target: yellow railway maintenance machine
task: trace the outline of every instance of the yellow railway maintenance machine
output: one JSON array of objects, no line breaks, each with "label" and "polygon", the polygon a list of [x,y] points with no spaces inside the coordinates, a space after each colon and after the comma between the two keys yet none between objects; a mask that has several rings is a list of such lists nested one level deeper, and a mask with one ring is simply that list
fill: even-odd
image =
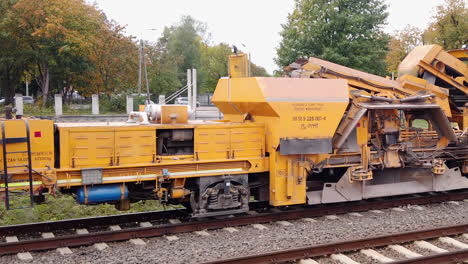
[{"label": "yellow railway maintenance machine", "polygon": [[[225,120],[211,121],[188,120],[187,106],[171,105],[147,105],[144,111],[131,113],[129,121],[118,123],[56,123],[46,120],[23,119],[3,121],[2,135],[4,170],[0,186],[0,193],[9,207],[11,194],[30,190],[31,199],[41,201],[44,193],[58,190],[74,194],[81,204],[114,203],[120,210],[128,209],[131,202],[148,199],[157,199],[168,203],[181,204],[193,210],[193,216],[209,216],[247,212],[251,199],[269,202],[272,206],[330,203],[412,193],[468,188],[468,179],[462,175],[468,172],[466,130],[453,129],[447,116],[463,115],[465,111],[449,105],[449,90],[408,77],[404,83],[379,84],[383,80],[371,75],[350,77],[358,72],[341,72],[337,75],[322,71],[323,76],[316,76],[318,67],[305,62],[292,70],[300,71],[299,78],[271,78],[249,77],[248,60],[244,53],[230,56],[229,77],[220,79],[212,100],[223,113]],[[415,119],[424,119],[430,123],[427,129],[412,129],[411,122]]]}]

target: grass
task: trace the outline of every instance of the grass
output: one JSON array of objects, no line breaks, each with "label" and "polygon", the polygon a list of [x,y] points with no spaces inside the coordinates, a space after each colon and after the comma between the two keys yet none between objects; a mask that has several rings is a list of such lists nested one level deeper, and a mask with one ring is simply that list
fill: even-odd
[{"label": "grass", "polygon": [[[24,115],[27,116],[53,116],[55,115],[55,111],[53,107],[45,107],[43,108],[37,105],[25,105],[24,108]],[[67,105],[63,105],[63,115],[90,115],[92,114],[91,109],[72,109]],[[125,112],[121,112],[111,111],[104,109],[100,109],[100,114],[105,114],[109,115],[114,114],[125,114]]]},{"label": "grass", "polygon": [[[46,203],[36,205],[32,208],[10,210],[6,210],[2,204],[0,207],[0,226],[5,225],[22,224],[36,222],[53,221],[88,217],[103,216],[129,213],[160,210],[173,208],[175,207],[165,207],[155,200],[143,201],[131,204],[131,209],[127,211],[119,211],[114,208],[114,205],[109,204],[91,205],[79,205],[71,195],[62,194],[58,193],[55,197],[51,195],[46,195]],[[29,196],[22,196],[27,200]]]},{"label": "grass", "polygon": [[417,120],[413,120],[412,125],[412,127],[416,128],[427,129],[428,129],[429,126],[427,121],[422,119],[415,119]]},{"label": "grass", "polygon": [[[55,116],[55,111],[53,107],[42,107],[37,105],[25,104],[23,111],[25,116]],[[67,105],[63,105],[63,115],[92,115],[91,109],[72,109]],[[100,109],[100,114],[106,115],[110,115],[125,114],[125,111],[115,111],[103,109]],[[0,114],[1,112],[3,117],[5,112],[3,105],[0,108]]]}]

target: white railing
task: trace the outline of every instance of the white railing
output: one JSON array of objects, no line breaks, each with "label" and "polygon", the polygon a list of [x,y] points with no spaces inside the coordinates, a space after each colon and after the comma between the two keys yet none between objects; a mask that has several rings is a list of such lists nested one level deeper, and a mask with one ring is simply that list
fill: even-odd
[{"label": "white railing", "polygon": [[165,102],[169,102],[176,99],[179,96],[183,93],[188,90],[188,85],[185,86],[176,91],[170,95],[166,97]]}]

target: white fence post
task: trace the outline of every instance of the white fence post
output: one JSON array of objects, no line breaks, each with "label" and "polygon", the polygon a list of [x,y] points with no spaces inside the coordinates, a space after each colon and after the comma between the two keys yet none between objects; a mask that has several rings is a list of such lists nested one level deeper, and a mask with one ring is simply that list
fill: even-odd
[{"label": "white fence post", "polygon": [[192,108],[194,112],[195,113],[196,113],[197,103],[197,71],[196,69],[192,69],[192,76],[193,74],[192,80],[193,84],[193,88],[192,93],[193,91],[192,104]]},{"label": "white fence post", "polygon": [[99,98],[98,94],[93,94],[92,97],[92,114],[95,115],[99,115]]},{"label": "white fence post", "polygon": [[159,95],[158,102],[158,103],[162,105],[165,104],[165,95]]},{"label": "white fence post", "polygon": [[126,98],[126,110],[127,114],[131,114],[129,113],[132,112],[134,107],[133,106],[133,96],[131,95],[127,95]]},{"label": "white fence post", "polygon": [[191,106],[192,90],[192,76],[191,69],[187,69],[187,85],[188,101],[188,105]]},{"label": "white fence post", "polygon": [[23,99],[22,94],[16,94],[15,97],[15,101],[16,115],[19,116],[23,116],[24,112],[23,103]]},{"label": "white fence post", "polygon": [[55,94],[54,98],[55,110],[55,115],[58,116],[63,115],[62,102],[62,95],[60,94]]}]

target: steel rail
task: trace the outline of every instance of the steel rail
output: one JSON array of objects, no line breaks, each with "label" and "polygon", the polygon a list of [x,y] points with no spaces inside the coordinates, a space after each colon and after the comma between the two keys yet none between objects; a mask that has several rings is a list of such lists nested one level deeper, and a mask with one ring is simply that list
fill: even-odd
[{"label": "steel rail", "polygon": [[[135,227],[114,231],[106,231],[92,232],[88,234],[59,236],[52,238],[42,239],[21,240],[18,242],[4,243],[0,243],[0,255],[9,254],[26,251],[44,250],[67,246],[80,246],[89,245],[94,243],[120,241],[136,238],[145,238],[203,230],[246,225],[260,223],[267,223],[282,220],[292,220],[307,217],[318,217],[333,214],[342,214],[352,212],[358,212],[370,210],[383,209],[406,205],[420,205],[455,200],[462,200],[468,198],[468,191],[454,192],[442,193],[435,195],[428,194],[415,197],[393,198],[389,200],[377,200],[344,203],[317,207],[307,207],[299,209],[275,212],[260,213],[252,215],[243,215],[231,218],[202,220],[198,221],[185,222],[178,224],[167,224],[149,227]],[[111,218],[103,217],[89,219],[93,223],[99,223],[99,226],[111,225],[117,222]],[[29,225],[29,224],[13,226],[16,231],[21,230],[22,226],[37,233],[44,228],[40,223]],[[78,219],[70,222],[64,221],[62,226],[53,227],[49,225],[58,222],[48,222],[45,227],[60,230],[65,225],[70,228],[77,228],[71,224],[86,220],[87,219]],[[11,233],[7,226],[2,230],[6,233]],[[85,226],[81,223],[80,227]],[[113,222],[107,222],[108,219]],[[40,228],[35,230],[34,227]]]},{"label": "steel rail", "polygon": [[459,250],[443,253],[415,258],[392,262],[392,264],[437,264],[452,263],[456,263],[461,262],[465,260],[468,260],[468,249],[463,249],[465,250]]},{"label": "steel rail", "polygon": [[[89,228],[103,226],[115,225],[139,222],[187,218],[189,214],[188,210],[184,208],[176,209],[152,211],[114,215],[71,219],[55,221],[40,222],[14,225],[0,226],[0,236],[8,236],[20,234],[47,232],[51,232],[61,230],[81,228]],[[258,202],[254,202],[249,206],[253,209],[260,209],[265,207],[268,203]],[[468,191],[467,193],[467,199],[468,197]]]},{"label": "steel rail", "polygon": [[[353,251],[365,248],[371,248],[384,246],[392,244],[397,244],[420,240],[429,239],[444,236],[457,235],[468,231],[468,223],[466,224],[414,231],[374,237],[355,240],[304,247],[255,255],[208,262],[205,264],[248,264],[279,263],[314,257],[322,256],[332,254],[343,252]],[[463,259],[467,257],[467,249],[449,253],[439,254],[432,258],[444,261]],[[412,259],[408,259],[405,263],[412,263]],[[430,256],[420,258],[429,259]],[[440,262],[431,262],[434,263],[442,263]],[[417,262],[420,263],[427,263],[425,262]]]},{"label": "steel rail", "polygon": [[80,218],[65,220],[41,222],[4,226],[0,226],[0,236],[4,236],[28,233],[49,232],[60,230],[79,228],[86,228],[98,226],[105,226],[112,225],[135,222],[148,221],[158,219],[164,220],[162,219],[178,218],[183,216],[186,214],[186,210],[182,209],[179,210],[175,209],[170,210],[152,211],[148,212],[124,214],[118,215],[103,216],[86,218]]}]

